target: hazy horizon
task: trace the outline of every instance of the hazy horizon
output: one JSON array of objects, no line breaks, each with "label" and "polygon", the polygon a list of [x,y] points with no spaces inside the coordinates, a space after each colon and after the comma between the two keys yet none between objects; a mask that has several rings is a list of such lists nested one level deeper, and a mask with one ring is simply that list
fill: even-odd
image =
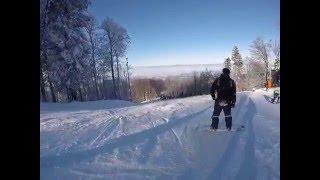
[{"label": "hazy horizon", "polygon": [[201,63],[194,63],[190,64],[167,64],[151,65],[131,65],[134,67],[152,67],[167,66],[184,66],[199,65],[221,65],[224,63],[203,63],[205,64]]},{"label": "hazy horizon", "polygon": [[187,78],[193,75],[194,72],[198,73],[207,70],[216,72],[220,72],[223,67],[223,63],[218,63],[220,64],[195,64],[175,65],[168,65],[148,66],[133,66],[132,71],[132,78],[165,78],[170,76],[174,76],[182,78]]}]

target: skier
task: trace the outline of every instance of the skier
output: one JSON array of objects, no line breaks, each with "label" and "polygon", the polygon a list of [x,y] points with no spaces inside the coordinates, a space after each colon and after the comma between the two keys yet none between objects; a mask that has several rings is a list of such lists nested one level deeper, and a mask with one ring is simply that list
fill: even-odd
[{"label": "skier", "polygon": [[218,129],[219,117],[220,114],[223,109],[225,116],[225,121],[227,130],[230,131],[232,126],[232,123],[231,108],[234,108],[236,101],[236,85],[235,81],[230,78],[230,70],[227,68],[225,68],[221,71],[223,72],[220,76],[220,77],[215,80],[212,85],[211,88],[210,92],[213,100],[215,100],[214,109],[212,117],[212,121],[211,128],[212,129],[216,131]]},{"label": "skier", "polygon": [[276,100],[276,103],[278,103],[280,99],[280,94],[278,90],[275,90],[274,92],[273,99],[271,101],[273,104]]}]

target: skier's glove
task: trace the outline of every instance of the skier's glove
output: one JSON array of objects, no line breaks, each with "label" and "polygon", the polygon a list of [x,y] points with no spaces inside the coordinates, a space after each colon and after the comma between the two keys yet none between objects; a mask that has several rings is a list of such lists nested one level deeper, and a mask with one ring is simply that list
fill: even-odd
[{"label": "skier's glove", "polygon": [[234,108],[235,106],[235,102],[231,102],[231,107]]}]

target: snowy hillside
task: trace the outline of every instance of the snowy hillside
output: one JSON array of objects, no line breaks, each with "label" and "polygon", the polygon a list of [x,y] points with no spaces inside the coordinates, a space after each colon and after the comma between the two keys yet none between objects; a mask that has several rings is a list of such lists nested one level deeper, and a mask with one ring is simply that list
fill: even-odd
[{"label": "snowy hillside", "polygon": [[[206,130],[210,126],[213,107],[211,97],[206,95],[137,105],[127,104],[123,106],[93,109],[83,108],[71,111],[55,111],[52,107],[50,111],[45,111],[40,114],[40,151],[41,179],[218,179],[265,180],[280,179],[280,109],[279,104],[273,104],[266,101],[264,90],[238,93],[236,106],[233,110],[233,124],[234,128],[245,126],[244,130],[233,132],[220,132],[215,134]],[[224,120],[220,117],[219,128],[224,129]]]}]

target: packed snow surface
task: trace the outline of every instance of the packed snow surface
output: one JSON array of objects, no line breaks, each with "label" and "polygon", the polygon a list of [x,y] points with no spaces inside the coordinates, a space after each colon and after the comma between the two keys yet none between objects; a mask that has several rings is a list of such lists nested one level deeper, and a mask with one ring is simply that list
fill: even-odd
[{"label": "packed snow surface", "polygon": [[[237,105],[232,111],[234,128],[245,126],[241,131],[215,133],[208,131],[214,103],[209,95],[198,96],[136,105],[129,102],[112,106],[113,102],[109,101],[104,108],[99,103],[106,104],[106,102],[79,103],[71,108],[68,104],[57,105],[41,104],[42,108],[40,116],[40,165],[41,179],[206,179],[273,180],[280,179],[280,109],[279,104],[272,104],[265,99],[269,92],[258,90],[254,92],[242,92],[237,94]],[[218,128],[224,129],[225,125],[222,112]],[[65,107],[70,110],[61,111]]]}]

